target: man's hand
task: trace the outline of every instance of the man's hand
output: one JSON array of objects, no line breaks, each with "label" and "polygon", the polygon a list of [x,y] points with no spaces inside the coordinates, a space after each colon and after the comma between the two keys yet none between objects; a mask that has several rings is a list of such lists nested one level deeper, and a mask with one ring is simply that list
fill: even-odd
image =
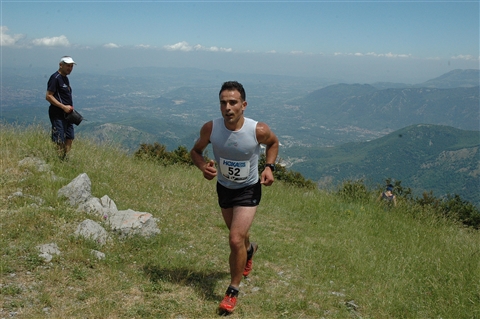
[{"label": "man's hand", "polygon": [[73,106],[69,105],[64,105],[64,107],[62,108],[64,112],[68,114],[69,113],[73,112],[74,108]]},{"label": "man's hand", "polygon": [[203,176],[208,180],[212,180],[213,178],[217,176],[217,171],[215,167],[215,162],[212,160],[209,161],[209,162],[204,165],[202,172],[203,172]]},{"label": "man's hand", "polygon": [[54,92],[46,90],[46,100],[51,104],[63,110],[66,114],[73,112],[74,107],[70,105],[65,105],[59,102],[54,96]]},{"label": "man's hand", "polygon": [[273,184],[274,180],[273,173],[269,167],[265,168],[261,174],[260,182],[261,184],[266,186],[270,186]]}]

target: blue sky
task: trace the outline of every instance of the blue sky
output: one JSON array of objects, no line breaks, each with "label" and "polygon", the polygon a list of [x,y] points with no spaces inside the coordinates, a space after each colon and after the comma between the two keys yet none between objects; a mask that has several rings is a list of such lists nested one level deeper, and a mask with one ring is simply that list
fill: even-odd
[{"label": "blue sky", "polygon": [[454,69],[479,68],[479,1],[28,1],[1,1],[1,66],[56,67],[61,55],[72,55],[77,63],[75,71],[111,70],[137,66],[188,67],[247,73],[258,73],[335,78],[342,80],[363,82],[386,81],[418,83],[443,74]]}]

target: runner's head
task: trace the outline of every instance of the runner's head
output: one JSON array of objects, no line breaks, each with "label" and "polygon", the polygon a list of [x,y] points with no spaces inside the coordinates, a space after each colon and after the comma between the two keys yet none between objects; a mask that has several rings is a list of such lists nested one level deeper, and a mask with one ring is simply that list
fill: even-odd
[{"label": "runner's head", "polygon": [[239,92],[242,99],[244,102],[246,99],[246,94],[243,85],[236,81],[226,81],[228,82],[224,82],[220,90],[219,95],[220,96],[222,92],[226,90],[230,91],[234,91],[235,90]]}]

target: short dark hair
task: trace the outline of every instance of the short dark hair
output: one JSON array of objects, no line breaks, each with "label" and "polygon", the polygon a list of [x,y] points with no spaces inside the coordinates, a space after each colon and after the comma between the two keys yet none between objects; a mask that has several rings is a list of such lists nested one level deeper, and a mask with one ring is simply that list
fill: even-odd
[{"label": "short dark hair", "polygon": [[220,96],[223,91],[227,90],[231,91],[236,90],[240,93],[242,100],[245,101],[246,99],[246,94],[243,85],[236,81],[226,81],[228,82],[224,82],[220,90],[219,95]]}]

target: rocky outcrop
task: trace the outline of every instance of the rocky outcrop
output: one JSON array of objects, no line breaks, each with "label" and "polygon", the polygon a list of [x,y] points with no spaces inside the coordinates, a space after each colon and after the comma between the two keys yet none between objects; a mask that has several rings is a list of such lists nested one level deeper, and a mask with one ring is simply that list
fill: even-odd
[{"label": "rocky outcrop", "polygon": [[123,210],[119,211],[113,200],[106,195],[99,199],[91,195],[91,183],[87,174],[82,173],[73,180],[67,185],[61,188],[58,192],[58,197],[66,197],[71,205],[76,207],[80,211],[96,215],[101,218],[112,231],[117,233],[122,237],[126,237],[132,235],[139,235],[145,237],[149,237],[161,233],[157,226],[156,220],[149,212],[138,212],[131,209]]},{"label": "rocky outcrop", "polygon": [[[147,212],[138,212],[131,209],[123,210],[119,210],[113,200],[106,195],[101,198],[94,197],[91,193],[91,183],[90,179],[86,173],[82,173],[65,186],[58,190],[57,195],[60,198],[66,198],[71,206],[76,207],[78,212],[83,212],[92,215],[92,219],[86,219],[77,226],[74,236],[83,238],[94,241],[101,246],[105,245],[109,240],[111,235],[117,235],[121,238],[125,239],[135,235],[146,237],[155,236],[161,232],[157,225],[157,219],[151,214]],[[18,163],[19,167],[24,167],[44,173],[51,176],[53,180],[64,180],[55,176],[50,167],[44,160],[34,157],[27,157]],[[37,247],[40,257],[46,262],[50,262],[55,255],[59,255],[62,253],[56,243],[40,244]],[[27,195],[19,190],[7,198],[11,199],[18,197],[25,197],[33,200],[36,206],[43,205],[44,199]],[[98,259],[105,259],[105,253],[91,249],[91,254]]]}]

